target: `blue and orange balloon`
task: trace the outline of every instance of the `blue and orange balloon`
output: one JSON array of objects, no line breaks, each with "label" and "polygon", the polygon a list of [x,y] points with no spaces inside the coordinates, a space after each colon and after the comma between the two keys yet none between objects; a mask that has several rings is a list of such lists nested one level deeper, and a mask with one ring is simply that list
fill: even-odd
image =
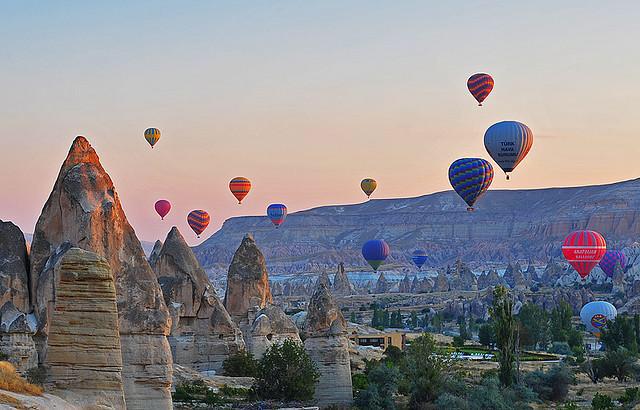
[{"label": "blue and orange balloon", "polygon": [[493,179],[494,173],[493,168],[489,162],[480,158],[462,158],[453,162],[449,169],[449,179],[453,188],[458,194],[468,205],[467,211],[474,211],[473,207],[476,202],[488,189]]},{"label": "blue and orange balloon", "polygon": [[419,268],[417,269],[421,269],[428,259],[426,251],[422,249],[418,249],[414,251],[413,252],[411,257],[414,264]]},{"label": "blue and orange balloon", "polygon": [[200,238],[200,234],[206,229],[210,221],[210,215],[206,211],[202,210],[193,210],[188,214],[187,221],[192,230],[196,233],[197,237]]},{"label": "blue and orange balloon", "polygon": [[146,140],[151,146],[153,148],[160,138],[161,134],[159,129],[155,128],[149,128],[144,131],[144,136]]},{"label": "blue and orange balloon", "polygon": [[626,266],[626,257],[624,253],[620,251],[612,250],[608,250],[599,262],[599,266],[608,277],[612,278],[614,274],[615,270],[616,264],[620,265],[623,270]]},{"label": "blue and orange balloon", "polygon": [[509,180],[509,175],[525,157],[531,149],[533,142],[533,133],[526,125],[516,121],[503,121],[492,125],[486,130],[484,137],[484,144],[487,151],[493,159],[506,174],[506,179]]},{"label": "blue and orange balloon", "polygon": [[370,240],[365,242],[362,248],[362,254],[364,258],[370,265],[376,272],[380,266],[388,256],[390,252],[390,248],[388,244],[383,240]]},{"label": "blue and orange balloon", "polygon": [[287,207],[283,204],[270,204],[267,209],[267,215],[271,220],[277,229],[285,221],[287,214]]},{"label": "blue and orange balloon", "polygon": [[487,97],[491,92],[494,86],[494,81],[492,77],[488,74],[482,73],[478,73],[473,75],[469,78],[467,82],[467,86],[470,92],[477,101],[479,106],[482,106],[482,103]]}]

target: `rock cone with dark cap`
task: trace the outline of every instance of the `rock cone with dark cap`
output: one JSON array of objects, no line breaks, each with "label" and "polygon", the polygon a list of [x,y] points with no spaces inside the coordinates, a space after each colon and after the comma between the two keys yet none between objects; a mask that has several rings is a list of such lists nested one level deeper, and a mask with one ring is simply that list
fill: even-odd
[{"label": "rock cone with dark cap", "polygon": [[225,359],[244,348],[244,342],[238,325],[234,323],[217,296],[205,273],[177,228],[173,226],[164,243],[158,251],[152,265],[162,289],[165,301],[172,314],[172,328],[169,340],[175,363],[187,366],[199,371],[220,370]]},{"label": "rock cone with dark cap", "polygon": [[264,308],[268,303],[272,303],[272,298],[269,285],[268,274],[264,257],[251,235],[247,234],[243,239],[233,258],[232,262],[229,268],[224,304],[230,315],[236,320],[246,315],[248,309],[257,306]]},{"label": "rock cone with dark cap", "polygon": [[[144,408],[165,409],[172,408],[170,391],[172,362],[169,346],[166,337],[170,330],[170,318],[156,277],[146,259],[141,244],[127,220],[112,181],[101,165],[97,154],[84,137],[76,137],[36,225],[31,250],[31,295],[44,294],[39,290],[52,287],[53,275],[45,275],[46,281],[40,280],[40,276],[52,267],[48,261],[59,246],[66,242],[71,246],[91,251],[106,259],[114,276],[123,364],[122,373],[126,400],[128,408]],[[48,322],[47,313],[38,309],[41,352],[46,355],[47,328],[40,323]]]},{"label": "rock cone with dark cap", "polygon": [[332,293],[337,296],[348,296],[355,293],[351,284],[345,272],[344,263],[341,262],[338,266],[338,268],[334,278],[333,285]]},{"label": "rock cone with dark cap", "polygon": [[315,390],[314,398],[321,407],[332,405],[349,405],[353,399],[349,351],[349,344],[346,334],[346,322],[339,308],[335,302],[329,290],[324,284],[320,283],[310,301],[307,313],[305,327],[306,338],[304,343],[309,355],[317,365],[320,373],[320,378]]}]

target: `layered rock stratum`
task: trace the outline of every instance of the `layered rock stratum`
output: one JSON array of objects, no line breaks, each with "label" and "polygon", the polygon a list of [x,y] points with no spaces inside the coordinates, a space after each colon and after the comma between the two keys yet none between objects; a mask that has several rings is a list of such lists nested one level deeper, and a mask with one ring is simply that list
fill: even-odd
[{"label": "layered rock stratum", "polygon": [[37,312],[39,328],[37,342],[40,352],[40,362],[45,360],[47,352],[48,325],[51,319],[46,296],[53,286],[53,275],[46,273],[52,271],[57,257],[63,252],[63,248],[75,247],[96,253],[107,261],[113,275],[115,284],[123,368],[122,373],[125,397],[128,408],[170,409],[172,405],[170,392],[172,365],[171,353],[166,337],[170,331],[171,320],[155,275],[146,259],[143,249],[124,213],[112,180],[101,165],[97,154],[84,137],[76,137],[55,182],[51,193],[36,224],[30,256],[30,293],[36,297],[31,302]]}]

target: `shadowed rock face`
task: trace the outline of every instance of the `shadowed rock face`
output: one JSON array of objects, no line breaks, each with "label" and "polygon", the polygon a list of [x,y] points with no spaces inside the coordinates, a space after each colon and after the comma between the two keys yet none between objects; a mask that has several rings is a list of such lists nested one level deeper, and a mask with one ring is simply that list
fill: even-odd
[{"label": "shadowed rock face", "polygon": [[269,285],[266,263],[263,255],[251,235],[246,235],[236,252],[229,268],[224,304],[228,312],[234,319],[245,316],[249,308],[256,306],[263,308],[269,303],[273,303]]},{"label": "shadowed rock face", "polygon": [[0,307],[9,301],[19,310],[25,313],[29,312],[30,306],[28,282],[28,270],[29,264],[25,239],[23,234],[17,226],[10,222],[4,222],[0,220]]},{"label": "shadowed rock face", "polygon": [[244,348],[244,342],[238,325],[234,323],[217,296],[205,273],[177,228],[173,226],[164,243],[157,252],[152,265],[162,289],[166,303],[172,315],[172,328],[169,340],[175,363],[188,366],[199,371],[220,370],[225,359]]},{"label": "shadowed rock face", "polygon": [[75,248],[71,248],[62,255],[55,267],[55,308],[51,315],[51,322],[49,326],[48,351],[45,363],[47,370],[47,389],[53,389],[60,396],[75,404],[83,406],[105,406],[118,409],[125,407],[122,377],[122,358],[118,325],[118,314],[116,304],[116,292],[110,268],[106,261],[94,253]]},{"label": "shadowed rock face", "polygon": [[[131,408],[171,408],[170,384],[171,380],[171,356],[166,337],[170,330],[170,318],[155,276],[145,257],[142,247],[125,215],[111,179],[101,165],[98,156],[84,137],[78,137],[74,141],[36,225],[31,250],[31,295],[43,294],[39,287],[51,286],[52,276],[44,283],[39,277],[45,273],[50,256],[64,243],[96,253],[107,261],[114,277],[123,362],[123,375],[127,405]],[[46,327],[44,327],[41,344],[46,345]],[[39,322],[46,320],[37,308]],[[33,305],[40,303],[32,300]]]},{"label": "shadowed rock face", "polygon": [[320,375],[319,381],[316,386],[314,398],[320,406],[339,405],[349,405],[353,399],[349,351],[349,344],[346,334],[346,322],[339,308],[335,302],[327,286],[321,283],[317,287],[310,301],[304,327],[307,337],[304,343],[311,359],[317,364]]}]

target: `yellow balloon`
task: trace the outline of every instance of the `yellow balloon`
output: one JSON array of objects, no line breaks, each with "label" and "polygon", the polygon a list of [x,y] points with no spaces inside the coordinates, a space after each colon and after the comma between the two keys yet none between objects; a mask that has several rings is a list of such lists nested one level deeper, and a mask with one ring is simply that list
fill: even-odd
[{"label": "yellow balloon", "polygon": [[361,181],[361,187],[362,191],[367,195],[368,199],[373,192],[374,192],[377,187],[377,183],[374,179],[368,178],[366,178]]},{"label": "yellow balloon", "polygon": [[155,128],[149,128],[145,130],[144,135],[146,141],[150,144],[152,148],[157,142],[160,138],[161,134],[159,129]]}]

